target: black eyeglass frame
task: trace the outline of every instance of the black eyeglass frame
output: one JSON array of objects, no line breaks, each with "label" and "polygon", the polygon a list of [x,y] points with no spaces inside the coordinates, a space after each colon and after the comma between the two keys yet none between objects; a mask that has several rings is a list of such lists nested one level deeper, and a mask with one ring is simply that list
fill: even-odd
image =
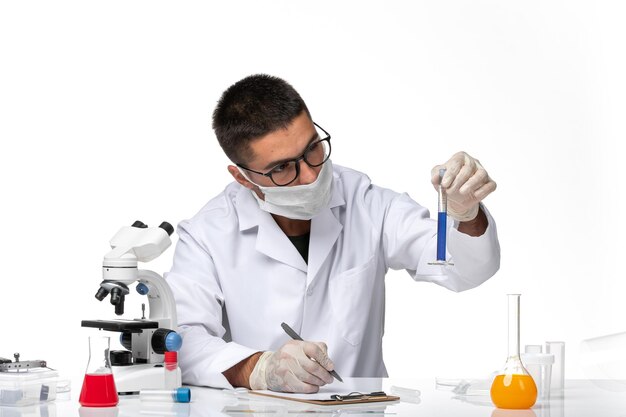
[{"label": "black eyeglass frame", "polygon": [[[309,144],[301,156],[295,159],[289,160],[277,165],[287,164],[293,162],[295,163],[296,173],[295,177],[292,180],[285,184],[279,184],[272,178],[272,172],[276,167],[271,168],[268,172],[264,173],[250,169],[240,164],[236,164],[238,167],[251,172],[268,177],[276,186],[287,186],[295,181],[298,177],[300,173],[300,161],[304,160],[309,167],[319,167],[329,160],[332,148],[330,140],[331,136],[328,132],[316,123],[312,123],[323,132],[327,136]],[[309,151],[313,144],[317,144],[325,141],[328,145],[328,153],[320,164],[312,164],[307,160],[305,156]]]}]

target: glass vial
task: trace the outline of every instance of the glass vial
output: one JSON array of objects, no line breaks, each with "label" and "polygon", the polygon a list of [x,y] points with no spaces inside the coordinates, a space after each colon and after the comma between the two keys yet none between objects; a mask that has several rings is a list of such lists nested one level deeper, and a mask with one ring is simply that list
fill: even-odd
[{"label": "glass vial", "polygon": [[527,409],[531,407],[535,404],[537,397],[537,390],[535,382],[524,367],[520,358],[520,294],[508,294],[508,356],[503,370],[493,381],[490,392],[492,401],[496,407],[506,409]]},{"label": "glass vial", "polygon": [[561,341],[546,341],[546,352],[554,355],[555,362],[553,366],[551,384],[552,389],[556,391],[561,391],[564,387],[564,370],[565,348],[565,343]]},{"label": "glass vial", "polygon": [[191,390],[187,387],[181,387],[176,389],[168,390],[153,390],[149,389],[140,391],[140,400],[143,402],[168,402],[185,403],[189,403],[191,398]]},{"label": "glass vial", "polygon": [[175,389],[181,386],[180,382],[178,378],[178,367],[177,352],[165,352],[164,356],[164,389]]},{"label": "glass vial", "polygon": [[89,358],[80,395],[79,402],[83,407],[112,407],[117,405],[119,401],[111,367],[109,354],[110,350],[110,338],[105,336],[93,336],[89,338]]}]

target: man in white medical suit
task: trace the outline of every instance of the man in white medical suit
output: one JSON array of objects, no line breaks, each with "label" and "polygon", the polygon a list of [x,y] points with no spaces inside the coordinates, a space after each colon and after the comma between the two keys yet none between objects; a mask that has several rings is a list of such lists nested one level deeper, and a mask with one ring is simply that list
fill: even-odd
[{"label": "man in white medical suit", "polygon": [[[179,238],[172,268],[166,278],[176,297],[179,327],[184,340],[179,359],[185,384],[229,388],[234,386],[290,392],[317,392],[320,386],[334,381],[329,371],[334,370],[343,377],[380,377],[388,375],[382,357],[385,297],[385,275],[388,269],[405,269],[416,281],[429,281],[458,292],[476,287],[495,274],[499,267],[500,253],[494,220],[480,202],[497,187],[478,160],[460,151],[444,164],[433,167],[431,183],[439,185],[439,168],[448,169],[441,183],[448,193],[448,257],[454,266],[429,265],[436,257],[437,224],[422,207],[405,194],[375,186],[365,174],[331,163],[331,134],[323,129],[323,121],[314,120],[299,94],[284,80],[266,75],[252,75],[232,85],[223,94],[213,114],[213,127],[219,142],[232,164],[227,169],[235,180],[191,218],[178,225]],[[306,341],[294,341],[280,328],[284,321]]]}]

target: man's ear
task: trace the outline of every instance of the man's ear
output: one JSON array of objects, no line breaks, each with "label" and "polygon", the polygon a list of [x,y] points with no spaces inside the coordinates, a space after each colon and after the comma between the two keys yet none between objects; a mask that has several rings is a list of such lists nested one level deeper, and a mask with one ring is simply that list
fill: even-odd
[{"label": "man's ear", "polygon": [[227,169],[232,176],[235,180],[236,181],[243,186],[251,190],[257,189],[256,185],[247,180],[237,167],[233,165],[228,165]]}]

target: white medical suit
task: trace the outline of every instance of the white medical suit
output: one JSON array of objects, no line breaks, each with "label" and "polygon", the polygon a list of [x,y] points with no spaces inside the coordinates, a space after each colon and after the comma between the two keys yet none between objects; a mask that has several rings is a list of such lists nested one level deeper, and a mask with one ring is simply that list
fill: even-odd
[{"label": "white medical suit", "polygon": [[290,339],[280,326],[284,320],[307,341],[324,341],[328,346],[328,354],[340,375],[348,377],[379,377],[387,375],[382,356],[385,298],[385,275],[388,269],[405,269],[415,280],[432,282],[457,292],[479,286],[499,269],[500,252],[494,220],[486,211],[489,225],[482,237],[470,237],[449,226],[448,255],[454,266],[445,267],[428,265],[436,256],[436,221],[430,219],[428,211],[406,195],[375,186],[365,174],[335,165],[330,204],[311,220],[308,265],[269,213],[262,211],[248,189],[235,182],[229,184],[221,194],[207,203],[192,219],[181,222],[178,227],[179,238],[172,268],[166,278],[176,298],[179,328],[184,340],[178,361],[186,384],[231,388],[223,372],[257,351],[276,350]]}]

